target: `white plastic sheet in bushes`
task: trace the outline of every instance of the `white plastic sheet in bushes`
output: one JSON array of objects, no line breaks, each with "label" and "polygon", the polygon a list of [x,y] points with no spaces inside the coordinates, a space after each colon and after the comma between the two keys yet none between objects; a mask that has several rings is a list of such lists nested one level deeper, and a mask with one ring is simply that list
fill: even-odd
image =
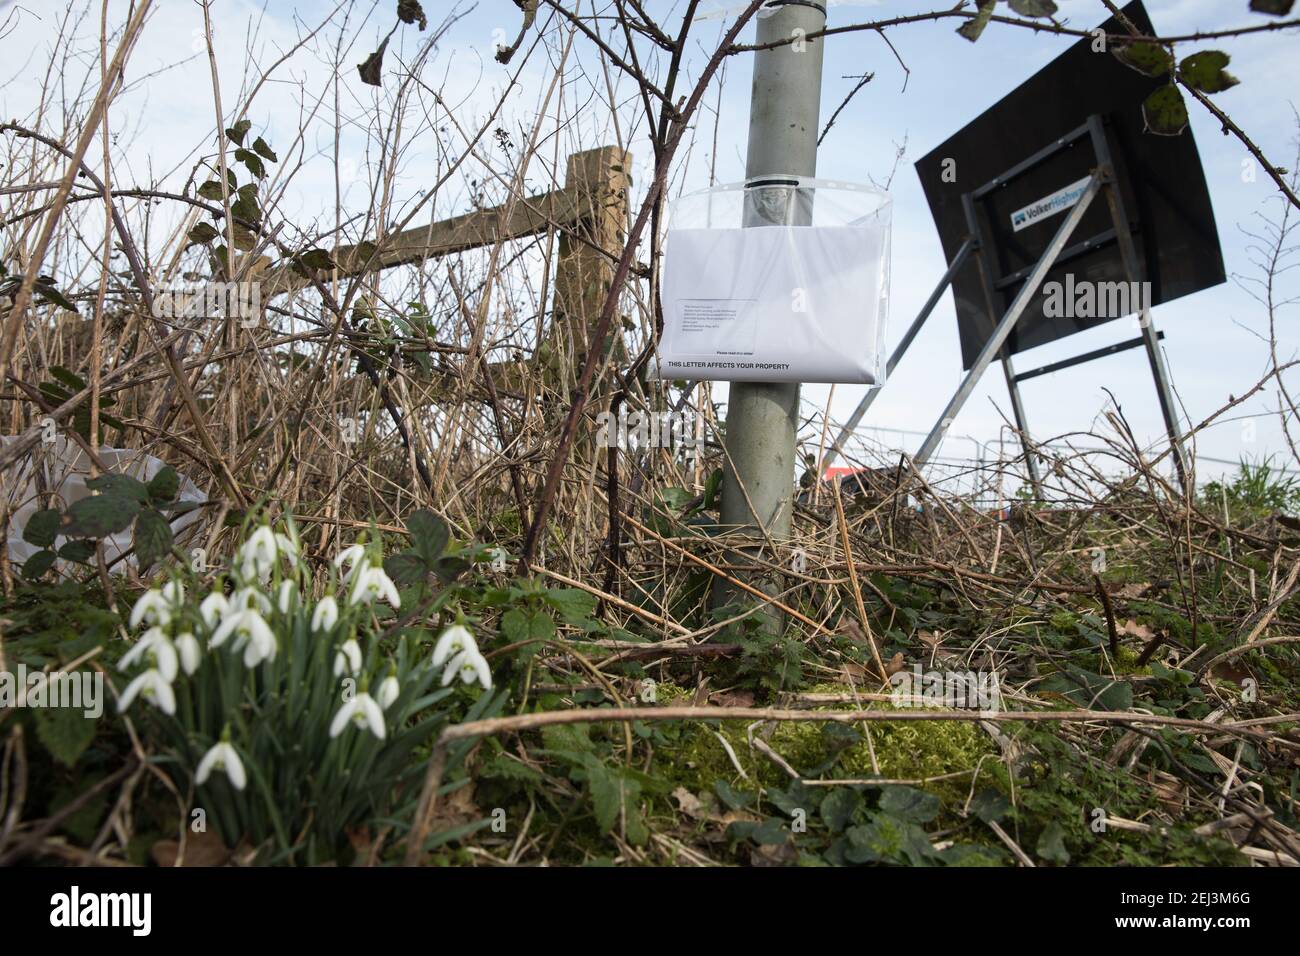
[{"label": "white plastic sheet in bushes", "polygon": [[666,379],[884,384],[883,348],[888,308],[891,201],[885,193],[863,186],[784,175],[701,191],[676,200],[670,209],[661,287],[664,324],[651,374]]},{"label": "white plastic sheet in bushes", "polygon": [[[54,507],[65,509],[92,493],[85,483],[89,477],[90,462],[81,447],[59,435],[52,442],[38,444],[12,468],[4,483],[5,501],[10,513],[7,546],[9,560],[19,566],[40,549],[22,539],[26,523],[35,512],[49,505],[48,494],[55,495]],[[96,452],[108,469],[148,482],[166,465],[161,459],[136,450],[102,447]],[[132,533],[129,529],[103,538],[105,560],[113,573],[123,573],[127,566],[136,567],[134,554],[128,555],[125,561],[116,561],[132,547]],[[184,542],[198,529],[201,511],[193,510],[170,521],[176,541]],[[206,498],[188,477],[180,475],[177,502],[203,502]],[[55,550],[65,544],[68,539],[61,535],[54,541]],[[0,446],[15,440],[13,436],[0,436]],[[55,566],[65,571],[69,564],[61,560]]]}]

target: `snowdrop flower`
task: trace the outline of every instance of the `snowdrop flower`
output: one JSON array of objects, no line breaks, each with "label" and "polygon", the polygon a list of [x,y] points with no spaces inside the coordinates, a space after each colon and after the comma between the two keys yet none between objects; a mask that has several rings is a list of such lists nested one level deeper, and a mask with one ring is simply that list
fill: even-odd
[{"label": "snowdrop flower", "polygon": [[491,689],[492,683],[490,670],[486,659],[475,649],[466,649],[460,653],[449,662],[444,672],[442,680],[442,686],[447,686],[458,673],[465,684],[471,684],[477,680],[485,689]]},{"label": "snowdrop flower", "polygon": [[331,630],[337,622],[339,617],[339,610],[337,601],[332,594],[327,594],[316,606],[313,613],[311,623],[311,631],[314,633]]},{"label": "snowdrop flower", "polygon": [[367,561],[366,549],[360,544],[353,544],[338,554],[333,561],[335,567],[341,569],[345,563],[349,567],[342,574],[342,581],[347,582],[361,568],[365,568]]},{"label": "snowdrop flower", "polygon": [[178,636],[174,642],[175,648],[179,655],[181,667],[187,675],[192,675],[198,668],[200,664],[201,653],[199,644],[194,635],[188,631]]},{"label": "snowdrop flower", "polygon": [[162,597],[174,608],[178,608],[184,603],[185,597],[185,588],[181,582],[173,580],[168,582],[162,587],[161,591]]},{"label": "snowdrop flower", "polygon": [[335,715],[331,724],[329,733],[331,738],[337,737],[350,721],[359,727],[365,726],[380,740],[385,739],[385,729],[381,707],[367,692],[362,691],[350,700],[346,701]]},{"label": "snowdrop flower", "polygon": [[400,607],[400,598],[394,584],[382,568],[366,567],[359,569],[355,576],[349,601],[353,605],[370,603],[379,597],[383,597],[395,609]]},{"label": "snowdrop flower", "polygon": [[200,786],[207,781],[213,770],[224,772],[235,789],[242,791],[246,785],[246,772],[238,753],[230,743],[227,736],[223,735],[223,739],[206,752],[199,764],[195,776],[195,783]]},{"label": "snowdrop flower", "polygon": [[360,647],[355,639],[351,638],[342,644],[336,654],[334,664],[334,676],[342,676],[345,672],[356,674],[362,669],[362,655]]},{"label": "snowdrop flower", "polygon": [[400,697],[400,685],[395,673],[391,668],[389,674],[382,682],[376,696],[377,701],[382,710],[386,710]]},{"label": "snowdrop flower", "polygon": [[119,661],[119,669],[124,670],[130,667],[143,656],[147,655],[155,668],[168,683],[175,679],[178,668],[178,660],[177,651],[170,640],[159,627],[151,627]]},{"label": "snowdrop flower", "polygon": [[271,602],[259,589],[251,587],[245,587],[235,592],[227,603],[230,611],[254,608],[263,615],[269,614],[272,608]]},{"label": "snowdrop flower", "polygon": [[240,548],[241,573],[243,577],[264,580],[269,576],[274,566],[278,549],[276,536],[269,526],[263,525],[255,530]]},{"label": "snowdrop flower", "polygon": [[143,694],[145,699],[168,715],[174,715],[176,708],[176,699],[170,683],[157,669],[149,669],[140,674],[126,687],[119,700],[119,713],[125,712],[138,695]]},{"label": "snowdrop flower", "polygon": [[172,603],[159,589],[150,589],[141,596],[134,606],[129,618],[129,626],[134,629],[144,623],[151,625],[164,625],[170,622],[172,609]]},{"label": "snowdrop flower", "polygon": [[228,614],[209,642],[210,647],[217,648],[233,635],[236,637],[236,651],[247,642],[244,658],[245,667],[252,667],[264,660],[269,660],[275,657],[277,647],[274,634],[256,609],[246,607],[241,610],[235,610]]},{"label": "snowdrop flower", "polygon": [[200,604],[199,613],[205,625],[211,630],[227,614],[230,608],[230,604],[222,593],[214,591],[206,597]]},{"label": "snowdrop flower", "polygon": [[278,590],[277,605],[282,614],[288,615],[292,606],[297,596],[297,587],[294,581],[286,579],[280,585]]},{"label": "snowdrop flower", "polygon": [[471,632],[461,624],[454,624],[443,631],[435,646],[431,665],[436,668],[441,666],[445,662],[457,656],[463,651],[470,650],[477,652],[477,645]]}]

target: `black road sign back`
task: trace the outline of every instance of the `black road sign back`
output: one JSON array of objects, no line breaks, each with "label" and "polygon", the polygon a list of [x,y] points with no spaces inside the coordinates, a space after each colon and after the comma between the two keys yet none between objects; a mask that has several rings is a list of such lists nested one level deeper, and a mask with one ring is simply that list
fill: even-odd
[{"label": "black road sign back", "polygon": [[[1092,38],[1084,38],[916,164],[948,261],[952,260],[969,231],[962,195],[974,192],[1086,124],[1089,115],[1102,116],[1114,156],[1117,176],[1154,306],[1221,283],[1226,279],[1217,230],[1201,163],[1190,128],[1175,137],[1146,133],[1142,101],[1168,79],[1150,79],[1120,62],[1109,52],[1094,52]],[[1010,181],[992,188],[975,202],[979,225],[989,246],[983,251],[995,274],[994,312],[991,316],[974,259],[956,276],[954,285],[964,369],[969,367],[1062,221],[1073,188],[1098,164],[1089,138],[1083,135]],[[1100,199],[1091,206],[1070,242],[1075,252],[1048,272],[1045,283],[1058,282],[1124,282],[1126,278],[1106,202]],[[1022,351],[1119,318],[1121,314],[1046,316],[1041,291],[1020,319],[1007,344],[1010,352]],[[1155,35],[1141,0],[1133,0],[1123,11],[1144,34]],[[1109,35],[1127,32],[1114,18],[1101,26]],[[1090,238],[1099,240],[1088,249],[1076,248]],[[945,182],[945,168],[955,173],[955,182]]]}]

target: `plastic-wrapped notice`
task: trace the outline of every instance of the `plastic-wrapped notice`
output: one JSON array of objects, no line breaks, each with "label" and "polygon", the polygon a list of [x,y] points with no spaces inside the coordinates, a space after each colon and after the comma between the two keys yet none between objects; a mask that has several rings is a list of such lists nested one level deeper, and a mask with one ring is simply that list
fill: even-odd
[{"label": "plastic-wrapped notice", "polygon": [[783,175],[709,189],[679,198],[670,209],[661,287],[664,327],[650,374],[663,379],[884,384],[883,352],[888,302],[891,201],[885,193],[863,186]]}]

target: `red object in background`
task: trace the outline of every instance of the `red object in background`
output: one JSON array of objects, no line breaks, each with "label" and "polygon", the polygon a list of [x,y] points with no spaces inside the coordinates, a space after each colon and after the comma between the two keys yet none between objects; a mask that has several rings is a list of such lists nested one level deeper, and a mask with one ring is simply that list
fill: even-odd
[{"label": "red object in background", "polygon": [[838,477],[845,477],[867,471],[868,469],[845,466],[833,466],[826,469],[824,479],[829,482]]}]

